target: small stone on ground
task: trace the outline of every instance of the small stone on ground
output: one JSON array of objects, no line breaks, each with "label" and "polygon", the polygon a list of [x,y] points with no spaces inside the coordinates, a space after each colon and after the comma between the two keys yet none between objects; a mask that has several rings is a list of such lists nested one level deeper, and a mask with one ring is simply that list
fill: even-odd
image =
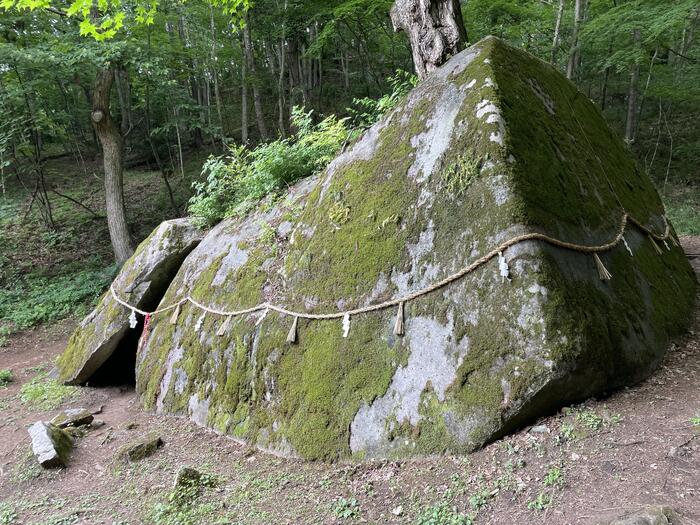
[{"label": "small stone on ground", "polygon": [[35,423],[28,429],[32,442],[32,448],[33,452],[41,466],[45,468],[56,468],[66,466],[69,455],[73,445],[71,438],[61,429],[49,423],[39,421]]},{"label": "small stone on ground", "polygon": [[73,408],[69,409],[65,409],[54,417],[51,421],[52,424],[59,428],[65,428],[71,426],[76,427],[89,424],[93,421],[94,417],[91,412],[84,408]]},{"label": "small stone on ground", "polygon": [[117,456],[121,459],[131,461],[138,461],[150,456],[155,453],[157,449],[163,446],[164,442],[157,434],[149,433],[134,441],[124,446],[117,452]]}]

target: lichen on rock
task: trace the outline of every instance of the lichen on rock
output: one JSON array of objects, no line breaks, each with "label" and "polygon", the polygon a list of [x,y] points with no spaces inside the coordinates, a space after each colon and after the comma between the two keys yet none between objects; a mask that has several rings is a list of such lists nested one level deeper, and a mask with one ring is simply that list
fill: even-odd
[{"label": "lichen on rock", "polygon": [[[671,338],[686,329],[695,294],[695,277],[679,247],[658,254],[644,233],[630,226],[625,235],[633,256],[621,245],[600,255],[614,279],[601,282],[592,256],[533,241],[518,243],[502,253],[510,281],[503,277],[496,258],[460,280],[405,303],[405,336],[392,334],[396,310],[391,308],[353,316],[346,338],[342,320],[299,320],[297,344],[285,342],[293,319],[270,312],[234,317],[219,336],[224,318],[185,304],[175,325],[165,316],[155,316],[150,336],[137,358],[136,389],[147,408],[186,416],[257,447],[285,455],[324,460],[467,452],[563,404],[641,380],[658,364]],[[167,306],[188,296],[215,309],[230,311],[269,302],[299,312],[338,312],[396,299],[450,276],[514,236],[535,231],[578,244],[602,244],[615,236],[625,211],[661,234],[664,226],[664,208],[650,180],[638,170],[621,140],[607,126],[599,110],[553,67],[490,37],[459,54],[423,82],[320,175],[294,186],[286,200],[261,208],[246,218],[226,220],[213,229],[186,259],[160,303]]]}]

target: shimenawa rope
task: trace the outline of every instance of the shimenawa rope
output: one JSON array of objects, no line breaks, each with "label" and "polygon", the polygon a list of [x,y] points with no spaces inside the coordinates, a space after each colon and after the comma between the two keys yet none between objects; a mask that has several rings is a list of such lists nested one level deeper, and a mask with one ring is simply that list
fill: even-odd
[{"label": "shimenawa rope", "polygon": [[679,245],[670,232],[670,227],[664,215],[665,230],[663,235],[658,235],[628,214],[624,212],[617,235],[610,241],[604,244],[592,246],[577,244],[560,240],[541,233],[534,232],[520,235],[505,241],[478,259],[454,273],[431,285],[402,296],[380,303],[354,309],[323,314],[298,312],[267,302],[245,309],[229,311],[212,308],[198,302],[189,295],[174,303],[151,312],[138,309],[120,298],[112,285],[110,287],[111,294],[117,303],[131,310],[132,328],[135,323],[134,315],[139,314],[149,318],[175,309],[170,320],[172,324],[176,323],[182,306],[188,302],[206,313],[226,317],[225,321],[216,333],[223,336],[230,325],[231,318],[263,311],[265,316],[269,310],[293,317],[294,321],[287,338],[288,342],[293,343],[297,341],[298,319],[321,320],[344,319],[344,336],[349,330],[350,317],[361,314],[399,306],[394,331],[395,335],[404,335],[404,307],[405,303],[444,287],[481,267],[495,257],[499,257],[499,268],[504,279],[508,278],[507,264],[503,255],[506,249],[522,242],[539,240],[560,248],[592,254],[601,279],[608,280],[612,277],[597,254],[610,250],[622,242],[631,254],[631,250],[623,236],[629,222],[634,225],[647,235],[658,252],[662,252],[656,241],[666,242],[669,238],[675,245]]}]

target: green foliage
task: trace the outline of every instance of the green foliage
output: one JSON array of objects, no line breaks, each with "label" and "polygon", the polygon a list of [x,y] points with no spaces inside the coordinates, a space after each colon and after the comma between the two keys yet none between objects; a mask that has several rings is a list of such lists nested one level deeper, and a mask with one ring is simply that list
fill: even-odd
[{"label": "green foliage", "polygon": [[370,97],[358,98],[354,99],[353,104],[357,107],[349,109],[353,119],[353,123],[360,128],[367,128],[377,122],[381,117],[399,104],[403,99],[418,83],[418,78],[416,75],[403,70],[397,70],[393,76],[389,77],[388,81],[391,91],[376,100]]},{"label": "green foliage", "polygon": [[342,520],[355,518],[359,516],[360,512],[359,504],[356,498],[350,498],[346,499],[341,497],[333,504],[332,510],[335,517]]},{"label": "green foliage", "polygon": [[49,410],[54,409],[78,393],[77,387],[66,386],[53,379],[49,378],[45,372],[41,372],[28,382],[22,385],[20,392],[20,400],[24,403],[34,408],[42,410]]},{"label": "green foliage", "polygon": [[8,369],[0,369],[0,388],[6,387],[9,383],[13,381],[12,371]]},{"label": "green foliage", "polygon": [[684,185],[679,187],[675,187],[666,192],[665,199],[665,203],[667,214],[673,225],[676,231],[680,235],[700,235],[700,188],[695,185]]},{"label": "green foliage", "polygon": [[562,470],[560,466],[553,465],[549,468],[545,476],[543,481],[544,485],[549,487],[554,486],[560,486],[564,484],[564,475]]},{"label": "green foliage", "polygon": [[324,119],[317,124],[313,124],[313,111],[306,112],[298,107],[293,110],[292,122],[298,131],[292,139],[279,139],[250,150],[242,146],[230,146],[228,156],[210,158],[202,168],[207,181],[194,183],[195,194],[190,201],[189,212],[204,225],[211,225],[226,217],[244,215],[265,196],[280,192],[289,185],[302,178],[318,173],[333,159],[348,134],[346,120],[331,116]]},{"label": "green foliage", "polygon": [[413,525],[472,525],[474,521],[473,517],[459,512],[456,507],[450,506],[447,502],[443,501],[422,511],[417,517]]},{"label": "green foliage", "polygon": [[0,502],[0,525],[12,525],[17,522],[18,517],[13,506],[8,503],[4,502]]},{"label": "green foliage", "polygon": [[71,316],[84,316],[95,303],[99,296],[113,279],[116,274],[117,266],[111,266],[105,269],[80,271],[74,274],[55,277],[36,277],[17,282],[13,287],[0,290],[0,328],[5,327],[11,331],[28,329],[38,324],[52,322]]},{"label": "green foliage", "polygon": [[695,426],[700,426],[700,415],[692,417],[690,419],[691,424]]},{"label": "green foliage", "polygon": [[550,507],[552,503],[552,499],[550,495],[543,492],[539,492],[535,499],[531,500],[527,503],[527,508],[531,510],[542,511]]}]

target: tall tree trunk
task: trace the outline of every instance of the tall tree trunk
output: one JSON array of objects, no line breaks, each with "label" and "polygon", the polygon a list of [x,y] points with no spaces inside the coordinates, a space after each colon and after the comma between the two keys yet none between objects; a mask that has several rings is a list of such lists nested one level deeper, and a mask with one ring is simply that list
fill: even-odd
[{"label": "tall tree trunk", "polygon": [[567,66],[566,75],[568,79],[573,79],[580,62],[581,58],[579,36],[580,28],[583,22],[586,4],[586,0],[575,0],[574,11],[574,25],[572,39],[572,43]]},{"label": "tall tree trunk", "polygon": [[[638,108],[638,92],[639,70],[639,66],[635,59],[630,68],[630,79],[627,100],[627,113],[625,137],[626,142],[633,143],[635,138],[635,132],[637,124]],[[641,39],[641,33],[640,29],[633,29],[633,38],[636,47]]]},{"label": "tall tree trunk", "polygon": [[222,135],[225,135],[223,128],[224,123],[223,118],[223,111],[221,99],[220,90],[218,79],[218,71],[215,65],[216,63],[217,44],[216,33],[216,28],[214,16],[214,8],[210,3],[210,19],[211,41],[211,74],[213,79],[214,95],[218,120],[218,124],[221,129]]},{"label": "tall tree trunk", "polygon": [[112,118],[110,112],[110,96],[115,72],[110,68],[103,68],[98,70],[93,87],[91,121],[102,147],[103,155],[107,221],[112,245],[116,261],[120,264],[124,262],[133,254],[134,250],[127,224],[123,190],[123,140],[119,130]]},{"label": "tall tree trunk", "polygon": [[248,99],[247,76],[247,67],[246,60],[243,60],[241,64],[241,83],[242,81],[241,90],[241,143],[245,145],[248,143]]},{"label": "tall tree trunk", "polygon": [[257,82],[254,56],[250,34],[250,24],[249,17],[246,15],[245,25],[243,29],[243,33],[245,60],[247,62],[248,70],[251,79],[254,107],[259,135],[262,140],[268,140],[268,135],[262,105],[261,96]]},{"label": "tall tree trunk", "polygon": [[392,23],[395,31],[405,31],[409,36],[416,73],[420,79],[424,79],[433,71],[443,64],[453,55],[462,50],[467,40],[467,34],[465,29],[459,0],[395,0],[390,12]]},{"label": "tall tree trunk", "polygon": [[554,34],[551,53],[550,63],[555,65],[556,59],[556,54],[559,48],[560,42],[561,24],[565,7],[564,0],[559,0],[559,4],[555,26]]}]

